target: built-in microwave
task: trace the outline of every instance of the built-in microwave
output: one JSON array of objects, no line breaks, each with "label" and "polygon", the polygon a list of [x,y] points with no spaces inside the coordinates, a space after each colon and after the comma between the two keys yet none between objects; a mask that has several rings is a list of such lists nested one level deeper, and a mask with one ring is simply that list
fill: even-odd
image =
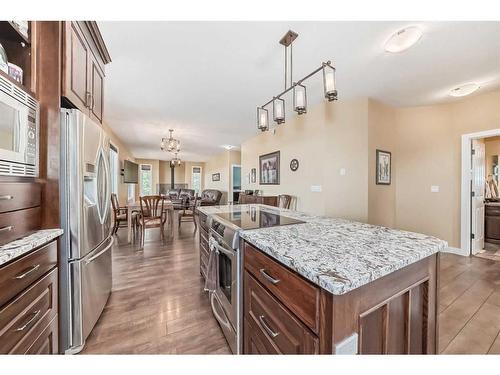
[{"label": "built-in microwave", "polygon": [[38,102],[26,92],[0,75],[0,175],[38,177],[38,166],[39,106]]}]

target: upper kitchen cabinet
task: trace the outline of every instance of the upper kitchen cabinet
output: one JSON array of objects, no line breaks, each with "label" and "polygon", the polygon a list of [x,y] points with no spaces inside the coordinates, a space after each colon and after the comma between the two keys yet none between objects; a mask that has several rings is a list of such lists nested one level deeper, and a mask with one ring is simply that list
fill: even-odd
[{"label": "upper kitchen cabinet", "polygon": [[102,124],[104,103],[103,102],[104,96],[105,64],[112,62],[96,22],[90,21],[81,21],[73,22],[64,22],[63,43],[63,68],[62,95],[66,98],[76,107],[96,121]]}]

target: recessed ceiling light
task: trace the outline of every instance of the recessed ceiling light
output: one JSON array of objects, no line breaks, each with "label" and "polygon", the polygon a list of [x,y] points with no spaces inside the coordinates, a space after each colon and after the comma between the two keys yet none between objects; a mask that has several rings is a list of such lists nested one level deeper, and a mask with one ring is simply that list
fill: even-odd
[{"label": "recessed ceiling light", "polygon": [[223,145],[222,147],[226,149],[226,150],[230,150],[235,148],[237,146],[229,145]]},{"label": "recessed ceiling light", "polygon": [[480,88],[479,84],[473,83],[469,83],[462,85],[455,88],[450,91],[449,95],[453,97],[461,97],[466,96],[471,94]]},{"label": "recessed ceiling light", "polygon": [[390,37],[387,41],[385,45],[385,49],[387,52],[396,53],[401,52],[409,48],[415,44],[421,37],[423,33],[419,27],[415,26],[411,26],[402,29],[398,31]]}]

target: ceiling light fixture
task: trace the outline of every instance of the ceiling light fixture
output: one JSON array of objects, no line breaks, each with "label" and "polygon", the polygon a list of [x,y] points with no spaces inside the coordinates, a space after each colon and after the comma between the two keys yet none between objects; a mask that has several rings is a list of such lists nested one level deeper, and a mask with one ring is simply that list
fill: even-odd
[{"label": "ceiling light fixture", "polygon": [[406,50],[415,44],[419,41],[423,34],[422,30],[416,26],[410,26],[400,30],[395,33],[389,38],[385,44],[385,51],[393,53],[398,53]]},{"label": "ceiling light fixture", "polygon": [[462,85],[455,88],[450,91],[449,95],[453,97],[461,97],[469,95],[473,93],[479,89],[480,87],[478,84],[474,83],[468,83],[463,85]]},{"label": "ceiling light fixture", "polygon": [[161,150],[163,151],[172,152],[176,151],[179,152],[180,150],[180,141],[176,139],[173,138],[173,129],[169,129],[170,134],[168,138],[162,138],[160,145]]},{"label": "ceiling light fixture", "polygon": [[282,97],[291,90],[293,90],[293,108],[299,115],[307,113],[307,103],[306,88],[303,84],[304,81],[321,71],[323,72],[324,95],[328,101],[332,101],[337,100],[337,94],[335,78],[335,69],[332,65],[331,61],[323,62],[320,67],[316,69],[298,81],[293,82],[293,51],[292,46],[293,42],[299,35],[295,32],[290,30],[280,39],[279,43],[284,46],[285,61],[284,62],[284,90],[263,105],[257,108],[257,126],[259,130],[264,131],[269,130],[269,115],[266,107],[272,103],[273,107],[273,119],[277,124],[281,124],[285,122],[285,102]]},{"label": "ceiling light fixture", "polygon": [[226,149],[227,150],[232,150],[232,149],[236,148],[236,146],[230,145],[223,145],[222,147]]},{"label": "ceiling light fixture", "polygon": [[175,152],[175,157],[170,161],[170,165],[174,167],[176,166],[180,166],[181,162],[181,159],[177,156],[178,154],[179,153]]}]

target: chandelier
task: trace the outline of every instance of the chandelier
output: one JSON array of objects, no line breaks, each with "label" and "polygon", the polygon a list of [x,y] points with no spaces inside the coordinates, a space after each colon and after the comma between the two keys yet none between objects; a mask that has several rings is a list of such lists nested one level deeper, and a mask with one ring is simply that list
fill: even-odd
[{"label": "chandelier", "polygon": [[269,130],[269,116],[267,108],[272,102],[272,109],[273,119],[276,124],[283,124],[285,121],[285,100],[281,98],[292,89],[293,91],[293,109],[299,116],[307,112],[307,104],[306,87],[302,83],[322,70],[323,76],[324,96],[329,101],[337,100],[337,95],[335,75],[335,69],[332,65],[331,61],[323,62],[320,67],[316,69],[298,81],[293,82],[293,51],[292,46],[293,42],[299,35],[290,29],[281,39],[279,43],[284,46],[285,57],[284,66],[284,90],[263,105],[257,108],[257,126],[259,130],[264,131]]},{"label": "chandelier", "polygon": [[168,138],[162,138],[161,142],[160,147],[162,151],[173,152],[179,152],[180,150],[180,141],[176,139],[173,138],[173,129],[169,129],[170,134]]},{"label": "chandelier", "polygon": [[177,156],[178,154],[179,153],[175,152],[175,157],[170,161],[170,165],[173,167],[178,166],[180,166],[181,162],[181,159]]}]

